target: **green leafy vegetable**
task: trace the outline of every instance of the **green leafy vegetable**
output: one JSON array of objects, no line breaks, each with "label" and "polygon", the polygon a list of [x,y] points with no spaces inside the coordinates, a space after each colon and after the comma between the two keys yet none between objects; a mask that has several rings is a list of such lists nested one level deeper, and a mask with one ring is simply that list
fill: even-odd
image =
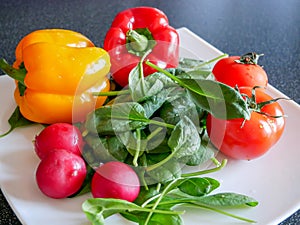
[{"label": "green leafy vegetable", "polygon": [[204,197],[199,200],[199,202],[210,206],[238,206],[245,205],[253,207],[257,205],[258,203],[256,200],[248,196],[243,195],[235,193],[218,193],[218,194],[207,196]]},{"label": "green leafy vegetable", "polygon": [[6,132],[5,133],[0,135],[0,138],[5,136],[9,134],[11,132],[16,128],[20,127],[24,127],[30,125],[35,124],[34,122],[30,121],[23,117],[23,116],[20,111],[19,107],[16,107],[16,108],[9,119],[8,122],[10,126],[10,129]]},{"label": "green leafy vegetable", "polygon": [[182,117],[186,116],[193,122],[195,126],[199,126],[199,117],[200,117],[195,104],[194,103],[186,94],[182,89],[180,92],[177,89],[177,94],[171,99],[169,101],[165,101],[165,102],[160,109],[160,117],[167,123],[173,124],[177,124],[180,120]]},{"label": "green leafy vegetable", "polygon": [[210,178],[197,177],[193,177],[193,178],[188,179],[180,185],[179,186],[179,190],[189,195],[196,196],[203,196],[210,193],[211,192],[220,186],[220,184],[217,180]]},{"label": "green leafy vegetable", "polygon": [[139,102],[145,99],[150,96],[156,95],[158,93],[162,90],[164,86],[162,82],[158,79],[156,80],[152,83],[147,80],[144,79],[143,70],[143,64],[144,58],[148,55],[146,54],[145,54],[137,66],[132,69],[129,75],[128,82],[129,80],[129,88],[133,101],[138,102]]},{"label": "green leafy vegetable", "polygon": [[186,89],[197,105],[203,108],[213,115],[218,118],[225,119],[242,118],[249,119],[250,115],[250,111],[247,106],[245,101],[240,93],[234,89],[226,85],[216,81],[203,79],[188,79],[184,78],[182,79],[175,76],[165,70],[163,70],[149,61],[146,61],[146,64],[156,69],[161,72],[175,81],[181,86]]},{"label": "green leafy vegetable", "polygon": [[124,132],[135,129],[140,128],[147,125],[148,119],[145,114],[143,107],[139,104],[135,102],[125,102],[123,103],[119,103],[111,105],[101,107],[89,114],[86,121],[85,126],[88,132],[97,133],[107,135],[114,135],[117,133]]},{"label": "green leafy vegetable", "polygon": [[[211,71],[214,60],[206,62],[190,59],[181,59],[179,67],[163,70],[147,61],[146,63],[159,71],[145,77],[143,75],[143,60],[130,72],[128,90],[114,91],[113,95],[117,95],[114,100],[114,104],[103,106],[88,115],[85,125],[85,138],[87,145],[85,156],[94,165],[114,159],[133,165],[142,183],[140,194],[134,203],[113,199],[87,199],[82,206],[87,218],[95,225],[104,224],[105,218],[118,213],[128,220],[141,225],[158,225],[163,224],[182,225],[181,211],[174,211],[175,206],[192,207],[209,210],[248,222],[255,222],[252,220],[237,216],[221,210],[220,207],[254,206],[258,204],[256,200],[244,195],[233,193],[218,193],[212,194],[221,184],[216,180],[202,175],[218,171],[226,165],[227,160],[223,160],[220,164],[214,157],[215,152],[209,147],[209,141],[206,132],[206,116],[210,113],[219,118],[248,118],[250,113],[242,96],[237,90],[213,80]],[[198,166],[208,160],[214,162],[216,167],[210,168],[189,173],[184,173],[184,167],[189,166]]]},{"label": "green leafy vegetable", "polygon": [[147,174],[148,175],[152,178],[152,183],[157,183],[159,182],[164,183],[168,181],[173,180],[180,177],[181,176],[182,168],[178,161],[172,158],[173,159],[168,160],[161,165],[160,162],[162,161],[160,161],[153,165],[148,167]]},{"label": "green leafy vegetable", "polygon": [[218,118],[225,119],[243,118],[248,119],[250,118],[250,112],[245,101],[240,93],[234,89],[222,83],[210,80],[200,79],[197,80],[193,79],[180,79],[185,85],[189,86],[188,93],[192,100],[200,107],[206,110],[214,116]]},{"label": "green leafy vegetable", "polygon": [[[89,199],[84,202],[82,206],[84,212],[93,225],[97,225],[104,224],[104,219],[114,214],[119,213],[125,218],[136,223],[145,225],[154,224],[164,224],[167,220],[169,224],[182,224],[183,222],[180,216],[183,212],[181,211],[174,211],[174,207],[180,205],[182,206],[193,207],[209,210],[237,219],[248,222],[256,222],[246,218],[231,214],[220,209],[220,207],[247,206],[255,207],[258,204],[256,200],[251,197],[235,193],[225,193],[209,194],[218,188],[220,184],[217,180],[207,177],[196,177],[192,176],[179,177],[172,179],[164,184],[152,185],[148,188],[141,188],[140,194],[134,203],[116,199]],[[216,166],[218,167],[204,171],[198,171],[198,173],[206,173],[219,170],[223,166]]]},{"label": "green leafy vegetable", "polygon": [[208,144],[206,140],[202,138],[200,147],[199,148],[194,154],[180,158],[179,161],[189,166],[195,166],[200,165],[206,162],[214,157],[215,153],[212,149],[207,147]]},{"label": "green leafy vegetable", "polygon": [[19,91],[21,96],[23,96],[26,89],[26,86],[24,80],[27,73],[27,71],[24,65],[24,63],[21,64],[18,69],[15,68],[8,64],[6,60],[2,58],[0,60],[0,69],[6,74],[15,80],[18,81],[18,85]]},{"label": "green leafy vegetable", "polygon": [[176,215],[184,213],[179,211],[162,210],[156,209],[158,210],[152,210],[148,208],[144,208],[140,206],[130,202],[123,200],[118,199],[100,198],[94,198],[92,199],[88,199],[82,204],[82,208],[85,213],[87,217],[92,223],[94,225],[104,225],[104,222],[105,218],[117,213],[136,212],[136,211],[141,212],[149,212],[170,215]]},{"label": "green leafy vegetable", "polygon": [[192,155],[200,148],[201,140],[196,127],[190,119],[186,116],[184,116],[176,125],[172,132],[168,141],[168,146],[172,149],[173,155],[175,158],[179,158]]}]

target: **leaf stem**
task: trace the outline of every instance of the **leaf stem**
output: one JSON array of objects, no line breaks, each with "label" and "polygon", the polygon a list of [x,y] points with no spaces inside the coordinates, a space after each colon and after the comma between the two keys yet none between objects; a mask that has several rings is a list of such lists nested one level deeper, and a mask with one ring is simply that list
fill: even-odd
[{"label": "leaf stem", "polygon": [[128,120],[137,121],[144,122],[150,124],[154,124],[162,127],[166,127],[172,129],[176,128],[175,127],[175,125],[170,124],[162,122],[155,120],[147,119],[135,118],[129,117],[131,118],[119,116],[113,116],[112,120],[113,119],[126,120],[130,119]]},{"label": "leaf stem", "polygon": [[[147,206],[148,204],[149,203],[161,196],[161,192],[160,194],[155,195],[145,201],[141,206],[142,208],[143,206],[143,208]],[[153,206],[153,204],[150,205]]]},{"label": "leaf stem", "polygon": [[147,191],[149,190],[147,182],[145,179],[145,170],[142,170],[139,174],[140,180],[142,184]]},{"label": "leaf stem", "polygon": [[191,173],[182,174],[181,176],[184,177],[190,177],[197,176],[201,175],[215,172],[220,170],[225,167],[225,166],[227,163],[227,159],[223,159],[221,163],[214,168],[200,171],[195,172]]},{"label": "leaf stem", "polygon": [[164,74],[170,78],[175,81],[181,86],[187,88],[189,87],[184,83],[177,77],[167,71],[152,63],[148,60],[144,62],[146,63],[144,64],[146,64],[151,67],[155,69],[159,72],[163,73]]},{"label": "leaf stem", "polygon": [[151,119],[147,121],[149,124],[154,124],[162,127],[166,127],[172,129],[176,128],[175,127],[175,125],[162,122],[155,120],[151,120]]},{"label": "leaf stem", "polygon": [[2,134],[0,134],[0,138],[1,138],[7,135],[12,132],[12,130],[15,128],[11,126],[9,130]]},{"label": "leaf stem", "polygon": [[136,130],[137,145],[135,153],[133,160],[133,164],[136,168],[138,165],[138,158],[140,153],[141,147],[141,130],[139,129]]},{"label": "leaf stem", "polygon": [[209,64],[219,60],[220,59],[228,56],[229,55],[225,53],[212,59],[204,62],[195,67],[196,69],[199,68],[203,67],[204,66],[209,65]]},{"label": "leaf stem", "polygon": [[[188,85],[187,85],[183,82],[177,77],[163,69],[147,60],[145,63],[149,66],[164,74],[170,78],[178,83],[179,85],[188,89],[190,89]],[[228,54],[223,54],[219,56],[208,61],[204,62],[196,67],[196,68],[200,68],[211,63],[216,61],[220,59],[228,56]]]},{"label": "leaf stem", "polygon": [[147,141],[149,141],[156,136],[159,132],[163,130],[163,128],[161,127],[159,127],[156,129],[147,136]]},{"label": "leaf stem", "polygon": [[[152,216],[153,213],[165,214],[174,215],[184,214],[184,211],[178,211],[164,210],[154,209],[144,208],[140,207],[142,208],[139,211],[149,212]],[[137,211],[135,210],[128,210],[129,212],[132,211]],[[146,223],[144,224],[146,225]]]},{"label": "leaf stem", "polygon": [[116,91],[100,92],[92,92],[92,95],[95,96],[114,96],[123,95],[130,94],[130,91],[126,89],[127,90]]},{"label": "leaf stem", "polygon": [[153,209],[153,211],[149,213],[145,222],[144,225],[147,225],[149,222],[151,218],[151,217],[159,204],[164,196],[165,196],[174,183],[176,183],[178,179],[175,179],[169,183],[162,192],[156,201],[151,209],[152,211]]},{"label": "leaf stem", "polygon": [[217,167],[221,165],[221,163],[214,157],[212,157],[211,160]]},{"label": "leaf stem", "polygon": [[240,220],[251,223],[256,223],[256,221],[246,218],[239,216],[233,214],[216,208],[210,207],[206,205],[195,203],[185,203],[184,205],[200,208],[207,209],[224,215]]},{"label": "leaf stem", "polygon": [[147,172],[151,171],[158,168],[159,167],[166,163],[175,155],[176,151],[173,151],[172,153],[167,156],[167,157],[155,164],[148,166],[146,169]]}]

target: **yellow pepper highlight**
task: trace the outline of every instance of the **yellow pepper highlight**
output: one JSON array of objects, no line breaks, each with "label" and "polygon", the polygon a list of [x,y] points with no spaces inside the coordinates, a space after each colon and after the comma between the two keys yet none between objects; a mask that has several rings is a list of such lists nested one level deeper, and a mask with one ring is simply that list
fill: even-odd
[{"label": "yellow pepper highlight", "polygon": [[101,97],[93,96],[92,92],[109,91],[110,85],[107,75],[110,69],[110,59],[108,54],[104,49],[96,47],[88,38],[79,33],[73,31],[60,29],[36,30],[23,38],[19,43],[16,49],[16,60],[13,66],[16,70],[24,66],[26,70],[26,74],[24,78],[25,91],[24,94],[17,84],[14,97],[22,115],[29,120],[40,123],[50,124],[60,122],[64,122],[73,123],[85,120],[86,114],[102,105],[107,97]]}]

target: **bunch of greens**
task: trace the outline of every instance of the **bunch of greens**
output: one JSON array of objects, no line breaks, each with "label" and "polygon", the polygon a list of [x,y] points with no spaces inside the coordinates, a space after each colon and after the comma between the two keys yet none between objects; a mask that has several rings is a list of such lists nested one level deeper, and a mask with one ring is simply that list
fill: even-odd
[{"label": "bunch of greens", "polygon": [[[219,186],[219,182],[211,178],[194,177],[208,172],[212,172],[221,168],[225,165],[226,161],[220,163],[215,159],[213,150],[207,147],[209,141],[206,134],[205,125],[206,117],[209,112],[216,117],[225,119],[236,118],[249,118],[250,113],[242,96],[238,91],[213,79],[210,63],[189,59],[182,59],[178,67],[173,69],[162,70],[148,61],[145,63],[159,71],[146,77],[143,76],[143,60],[130,72],[128,89],[106,93],[100,95],[116,95],[112,101],[89,114],[85,123],[85,130],[84,135],[87,146],[83,154],[90,167],[97,167],[101,163],[113,160],[121,161],[133,166],[140,178],[142,185],[142,191],[135,203],[112,199],[89,199],[83,205],[83,209],[87,216],[95,225],[104,223],[105,218],[116,213],[120,213],[126,218],[140,224],[165,224],[164,220],[171,224],[183,224],[179,215],[183,212],[172,211],[173,207],[180,204],[215,210],[222,213],[226,213],[215,208],[219,206],[226,206],[247,205],[254,206],[258,203],[252,198],[242,195],[231,193],[225,193],[213,195],[207,195]],[[198,166],[209,160],[214,161],[218,167],[205,171],[200,171],[190,174],[183,173],[184,166]],[[252,221],[240,218],[247,221]]]},{"label": "bunch of greens", "polygon": [[225,193],[209,194],[214,190],[219,187],[220,183],[216,180],[208,177],[181,177],[168,182],[163,185],[159,184],[150,186],[147,188],[142,188],[139,196],[134,203],[129,202],[124,200],[104,198],[92,198],[87,200],[83,203],[82,208],[86,215],[93,225],[103,225],[106,218],[114,214],[118,213],[127,219],[140,225],[180,225],[184,224],[180,215],[185,212],[174,209],[177,206],[186,207],[191,207],[213,211],[237,219],[247,222],[254,223],[255,221],[229,213],[221,209],[223,207],[235,207],[248,206],[253,207],[257,205],[258,203],[255,199],[241,194],[225,192]]},{"label": "bunch of greens", "polygon": [[219,118],[248,118],[249,111],[243,98],[239,92],[228,86],[210,79],[211,75],[211,69],[208,64],[195,60],[187,59],[181,60],[178,69],[161,70],[149,62],[146,62],[160,71],[143,78],[143,60],[130,72],[128,89],[113,93],[118,95],[109,103],[97,109],[88,115],[85,125],[85,140],[89,147],[83,153],[86,160],[92,167],[96,167],[101,163],[113,160],[117,160],[134,166],[145,185],[160,182],[165,182],[181,176],[182,165],[196,166],[212,158],[214,154],[212,150],[207,147],[208,140],[205,131],[205,120],[208,112]]}]

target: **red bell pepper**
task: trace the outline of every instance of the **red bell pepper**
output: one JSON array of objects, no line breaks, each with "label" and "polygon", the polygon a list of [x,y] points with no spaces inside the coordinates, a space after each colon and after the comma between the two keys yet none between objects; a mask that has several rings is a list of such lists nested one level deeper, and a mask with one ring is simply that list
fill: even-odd
[{"label": "red bell pepper", "polygon": [[[130,72],[139,62],[145,53],[151,51],[147,56],[146,59],[163,69],[168,68],[173,68],[178,66],[179,56],[179,36],[176,30],[170,26],[167,16],[160,10],[152,7],[137,7],[133,8],[130,8],[117,14],[113,21],[111,26],[106,35],[103,48],[110,54],[111,60],[111,73],[114,80],[120,85],[124,87],[128,84],[128,76]],[[145,64],[143,65],[144,77],[156,71]]]}]

